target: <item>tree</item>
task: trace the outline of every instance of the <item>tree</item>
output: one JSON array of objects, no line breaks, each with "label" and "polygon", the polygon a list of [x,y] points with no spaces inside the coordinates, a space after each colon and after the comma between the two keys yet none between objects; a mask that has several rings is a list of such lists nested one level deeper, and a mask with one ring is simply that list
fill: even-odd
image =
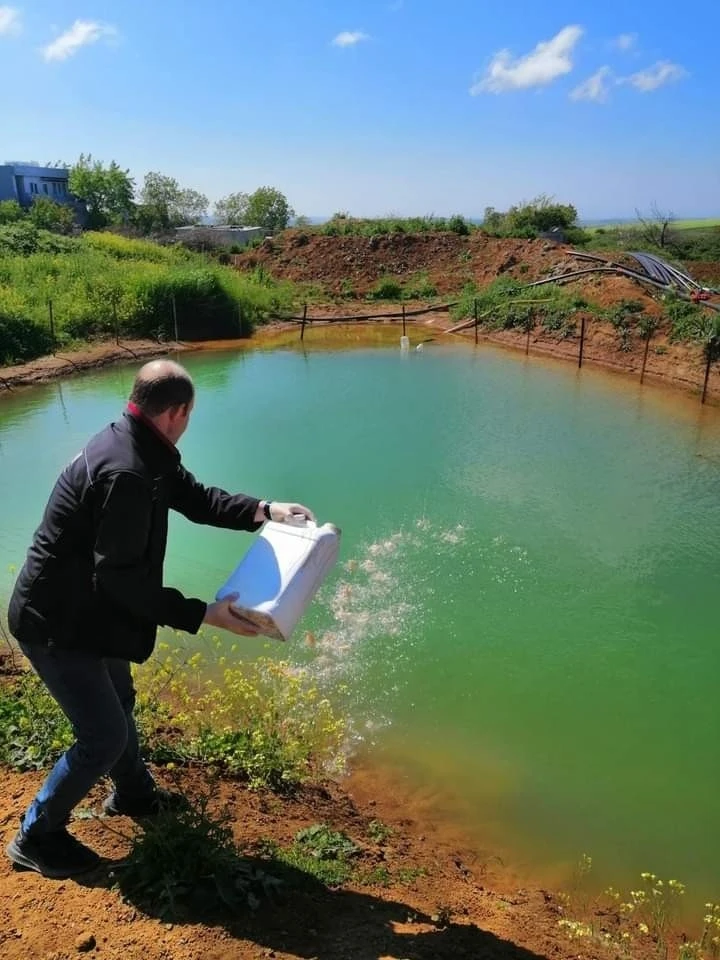
[{"label": "tree", "polygon": [[214,215],[218,223],[226,225],[237,226],[242,226],[248,223],[247,217],[247,213],[249,202],[249,195],[243,192],[232,193],[216,202],[214,209]]},{"label": "tree", "polygon": [[66,235],[72,231],[75,220],[73,209],[66,205],[57,203],[48,197],[35,197],[29,211],[29,220],[38,228]]},{"label": "tree", "polygon": [[645,243],[664,249],[670,243],[669,228],[676,218],[671,211],[661,211],[656,203],[652,202],[650,218],[645,218],[636,207],[636,215],[641,227],[641,234]]},{"label": "tree", "polygon": [[25,213],[19,203],[13,199],[0,201],[0,224],[6,224],[15,222],[24,218]]},{"label": "tree", "polygon": [[125,222],[130,218],[134,208],[134,198],[135,183],[128,170],[122,170],[114,160],[106,167],[99,161],[93,161],[91,155],[81,154],[77,163],[69,169],[69,188],[71,193],[85,202],[88,212],[88,227],[99,228],[109,224]]},{"label": "tree", "polygon": [[269,187],[261,187],[248,197],[248,205],[246,213],[246,225],[262,227],[266,232],[271,234],[287,228],[294,212],[287,199],[279,190]]},{"label": "tree", "polygon": [[503,222],[503,214],[501,213],[491,206],[485,208],[482,224],[482,227],[489,232],[494,233],[502,230]]},{"label": "tree", "polygon": [[506,216],[511,233],[520,233],[524,231],[544,232],[555,228],[568,229],[577,225],[577,210],[573,205],[556,203],[553,198],[543,194],[531,201],[511,207]]},{"label": "tree", "polygon": [[567,233],[571,231],[577,234],[577,240],[581,239],[577,226],[577,210],[573,205],[556,203],[552,197],[541,195],[531,201],[513,205],[505,214],[489,206],[485,210],[482,227],[494,236],[533,237],[557,227]]},{"label": "tree", "polygon": [[157,172],[150,172],[145,176],[143,188],[140,195],[141,206],[137,213],[136,222],[147,229],[167,229],[199,222],[205,216],[208,206],[208,198],[193,189],[182,189],[176,179]]}]

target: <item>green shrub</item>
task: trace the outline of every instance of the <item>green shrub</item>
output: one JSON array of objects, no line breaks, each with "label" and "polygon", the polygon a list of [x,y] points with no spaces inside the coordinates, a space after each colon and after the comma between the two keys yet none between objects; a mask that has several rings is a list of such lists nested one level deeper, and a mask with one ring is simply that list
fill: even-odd
[{"label": "green shrub", "polygon": [[377,283],[374,288],[368,295],[368,299],[375,300],[400,300],[403,296],[403,287],[398,281],[389,277],[383,277]]},{"label": "green shrub", "polygon": [[437,296],[437,288],[429,279],[427,273],[421,273],[409,281],[402,292],[405,299],[430,299]]},{"label": "green shrub", "polygon": [[32,673],[26,673],[13,682],[3,683],[0,687],[0,762],[23,771],[48,768],[73,741],[70,725],[39,679]]},{"label": "green shrub", "polygon": [[13,199],[0,201],[0,225],[11,223],[21,220],[26,216],[26,213],[17,201]]},{"label": "green shrub", "polygon": [[448,229],[458,235],[465,236],[469,235],[470,231],[470,227],[463,217],[459,215],[453,215],[448,222]]},{"label": "green shrub", "polygon": [[75,221],[74,213],[71,207],[58,203],[47,197],[40,196],[34,199],[28,214],[30,221],[38,228],[66,235],[72,231]]}]

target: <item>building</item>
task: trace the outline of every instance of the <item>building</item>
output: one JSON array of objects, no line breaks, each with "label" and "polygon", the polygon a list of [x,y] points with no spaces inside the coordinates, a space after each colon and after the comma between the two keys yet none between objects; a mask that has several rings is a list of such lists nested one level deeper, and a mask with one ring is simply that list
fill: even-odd
[{"label": "building", "polygon": [[8,163],[0,165],[0,200],[16,200],[23,208],[29,208],[36,197],[46,197],[59,203],[71,205],[79,212],[84,209],[82,204],[70,194],[68,185],[69,171],[65,168],[45,167],[35,163]]},{"label": "building", "polygon": [[265,238],[266,232],[262,227],[245,226],[211,225],[203,225],[187,226],[176,228],[175,234],[178,240],[185,242],[205,243],[209,246],[241,247],[246,245],[253,240]]}]

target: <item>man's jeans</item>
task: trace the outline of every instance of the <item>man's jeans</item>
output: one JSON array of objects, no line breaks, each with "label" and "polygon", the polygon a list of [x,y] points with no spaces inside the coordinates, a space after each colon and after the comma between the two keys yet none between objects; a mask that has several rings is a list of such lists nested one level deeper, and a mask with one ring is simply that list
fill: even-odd
[{"label": "man's jeans", "polygon": [[140,755],[136,726],[132,714],[136,699],[129,664],[126,660],[100,657],[84,652],[36,644],[21,644],[21,648],[44,683],[71,723],[76,741],[57,762],[28,809],[23,822],[23,833],[34,836],[62,828],[67,822],[71,812],[103,775],[110,774],[118,796],[135,799],[147,796],[155,791],[155,784]]}]

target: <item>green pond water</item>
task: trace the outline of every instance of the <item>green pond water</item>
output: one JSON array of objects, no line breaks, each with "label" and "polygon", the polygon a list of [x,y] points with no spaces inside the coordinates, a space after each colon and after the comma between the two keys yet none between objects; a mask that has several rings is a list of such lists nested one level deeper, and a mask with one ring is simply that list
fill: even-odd
[{"label": "green pond water", "polygon": [[[720,895],[718,796],[720,789],[720,644],[720,412],[621,378],[492,350],[429,345],[421,352],[379,348],[196,353],[183,357],[199,387],[196,411],[181,447],[186,465],[203,481],[276,499],[300,499],[343,530],[342,558],[295,637],[281,652],[308,668],[351,714],[358,756],[396,767],[412,790],[437,799],[438,808],[493,849],[512,851],[515,862],[541,873],[590,853],[601,877],[621,886],[643,870],[684,880],[700,899]],[[7,567],[20,563],[56,474],[94,432],[120,413],[136,368],[121,367],[4,397],[0,403],[0,599],[5,600],[13,578]],[[249,536],[193,526],[178,516],[172,521],[166,580],[192,595],[210,598],[251,542]],[[248,657],[263,644],[247,641]]]}]

